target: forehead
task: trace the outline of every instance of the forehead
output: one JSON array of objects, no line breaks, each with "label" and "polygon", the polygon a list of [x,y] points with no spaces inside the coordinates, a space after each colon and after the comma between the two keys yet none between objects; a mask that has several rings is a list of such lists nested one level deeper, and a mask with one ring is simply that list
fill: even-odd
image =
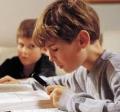
[{"label": "forehead", "polygon": [[61,41],[63,40],[59,40],[55,39],[57,40],[48,41],[46,42],[45,47],[49,48],[53,46],[61,46],[67,42]]},{"label": "forehead", "polygon": [[26,41],[33,41],[33,39],[32,38],[24,37],[19,37],[21,38],[17,38],[17,40]]},{"label": "forehead", "polygon": [[34,44],[34,42],[32,38],[27,38],[23,37],[25,38],[19,38],[18,37],[17,42],[30,43]]}]

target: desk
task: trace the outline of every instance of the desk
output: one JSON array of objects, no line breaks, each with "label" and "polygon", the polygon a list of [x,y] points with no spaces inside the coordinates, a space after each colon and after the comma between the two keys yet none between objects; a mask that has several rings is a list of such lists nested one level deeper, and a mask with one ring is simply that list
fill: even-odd
[{"label": "desk", "polygon": [[66,112],[64,111],[59,110],[56,108],[52,108],[50,109],[38,109],[28,110],[24,110],[20,111],[22,110],[16,110],[10,112]]},{"label": "desk", "polygon": [[20,92],[22,91],[12,92],[1,92],[0,95],[0,112],[46,112],[44,111],[49,112],[63,112],[55,108],[53,108],[52,104],[49,98],[49,97],[45,91],[41,90],[36,90],[38,91],[24,91]]}]

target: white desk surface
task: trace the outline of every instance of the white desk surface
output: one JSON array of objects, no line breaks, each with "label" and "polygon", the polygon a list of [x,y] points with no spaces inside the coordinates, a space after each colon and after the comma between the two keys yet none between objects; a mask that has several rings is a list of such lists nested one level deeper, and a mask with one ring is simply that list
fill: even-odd
[{"label": "white desk surface", "polygon": [[[64,112],[66,111],[62,111],[56,108],[51,108],[47,109],[39,109],[27,110],[18,110],[10,111],[11,112]],[[9,111],[8,111],[8,112],[9,112]]]},{"label": "white desk surface", "polygon": [[[53,108],[53,107],[50,100],[49,101],[49,96],[47,95],[45,91],[41,90],[35,91],[23,91],[28,87],[25,86],[24,88],[24,86],[14,85],[15,86],[11,85],[1,85],[0,87],[2,91],[1,93],[0,91],[0,112],[64,112],[57,109],[58,108]],[[13,90],[15,91],[17,88],[17,92],[11,92]],[[6,93],[6,89],[7,91],[9,88],[10,92],[7,92]],[[5,91],[5,92],[3,91],[4,89]],[[22,91],[20,90],[24,90]]]}]

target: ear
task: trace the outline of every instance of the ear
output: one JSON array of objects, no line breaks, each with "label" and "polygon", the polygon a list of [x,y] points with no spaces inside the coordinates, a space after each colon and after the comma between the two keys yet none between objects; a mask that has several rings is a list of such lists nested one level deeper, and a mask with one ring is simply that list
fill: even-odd
[{"label": "ear", "polygon": [[77,41],[79,41],[81,48],[85,48],[90,42],[90,38],[89,33],[85,30],[81,30],[78,35],[77,37]]},{"label": "ear", "polygon": [[41,49],[41,53],[48,55],[47,54],[47,49],[45,48],[39,48]]}]

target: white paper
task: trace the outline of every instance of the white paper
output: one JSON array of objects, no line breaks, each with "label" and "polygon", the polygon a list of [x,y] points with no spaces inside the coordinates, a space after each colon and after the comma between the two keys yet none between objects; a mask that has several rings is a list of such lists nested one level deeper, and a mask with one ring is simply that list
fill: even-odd
[{"label": "white paper", "polygon": [[3,112],[11,110],[20,110],[35,109],[39,109],[41,108],[39,104],[40,101],[43,100],[49,100],[49,96],[44,92],[46,91],[41,90],[37,90],[39,91],[24,92],[26,91],[22,92],[10,92],[0,93],[0,112]]},{"label": "white paper", "polygon": [[39,109],[27,110],[15,110],[11,112],[64,112],[60,110],[59,110],[56,108],[51,108],[47,109]]},{"label": "white paper", "polygon": [[11,92],[24,91],[32,91],[33,89],[31,85],[29,84],[0,84],[0,92]]}]

